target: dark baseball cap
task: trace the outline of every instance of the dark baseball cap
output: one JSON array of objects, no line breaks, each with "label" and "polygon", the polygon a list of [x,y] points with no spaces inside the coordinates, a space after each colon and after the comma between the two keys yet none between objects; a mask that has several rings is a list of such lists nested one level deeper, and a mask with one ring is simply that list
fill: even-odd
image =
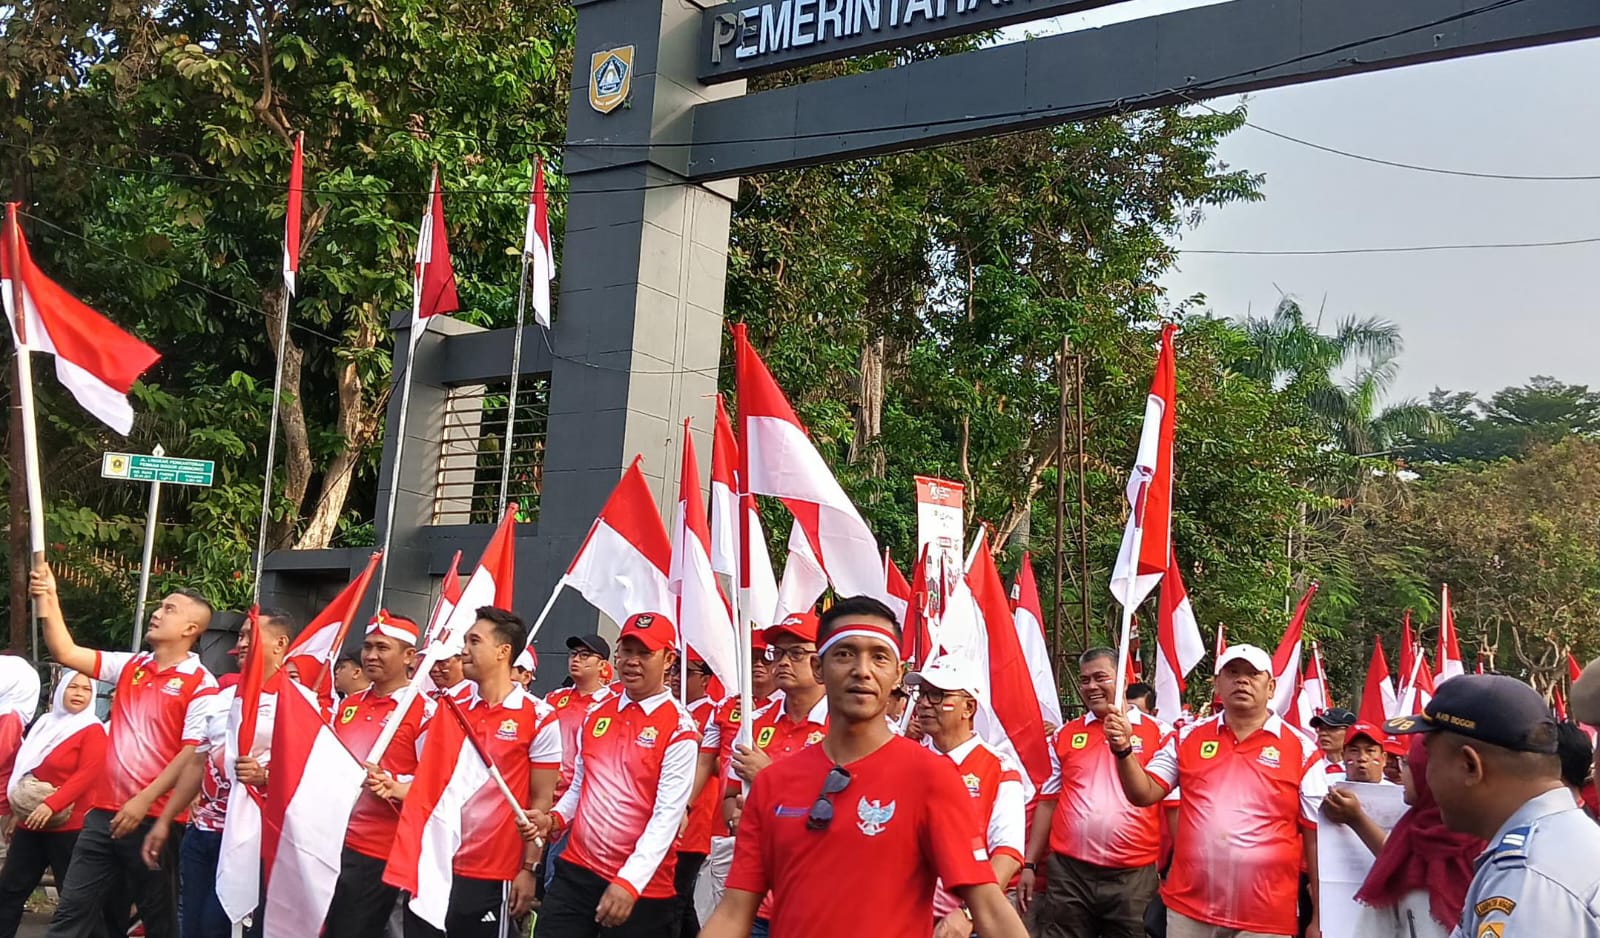
[{"label": "dark baseball cap", "polygon": [[1557,753],[1556,720],[1542,697],[1526,683],[1507,675],[1458,675],[1440,684],[1422,713],[1390,719],[1383,728],[1389,733],[1399,735],[1446,731],[1511,750],[1547,754]]},{"label": "dark baseball cap", "polygon": [[1311,727],[1316,728],[1326,727],[1335,729],[1353,727],[1359,722],[1356,714],[1344,708],[1331,707],[1313,716],[1309,722]]},{"label": "dark baseball cap", "polygon": [[570,650],[587,650],[603,658],[608,659],[612,656],[609,644],[599,634],[588,634],[569,637],[566,641],[566,647]]}]

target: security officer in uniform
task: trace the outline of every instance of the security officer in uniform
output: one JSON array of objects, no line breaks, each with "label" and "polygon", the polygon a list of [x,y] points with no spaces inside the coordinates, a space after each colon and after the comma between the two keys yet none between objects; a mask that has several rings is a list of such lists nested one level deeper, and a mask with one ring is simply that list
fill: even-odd
[{"label": "security officer in uniform", "polygon": [[1392,734],[1429,733],[1427,779],[1447,827],[1485,839],[1490,846],[1479,858],[1455,938],[1600,938],[1600,828],[1579,809],[1562,783],[1556,722],[1541,696],[1525,683],[1503,675],[1462,675],[1443,682],[1422,714],[1390,720],[1385,728]]}]

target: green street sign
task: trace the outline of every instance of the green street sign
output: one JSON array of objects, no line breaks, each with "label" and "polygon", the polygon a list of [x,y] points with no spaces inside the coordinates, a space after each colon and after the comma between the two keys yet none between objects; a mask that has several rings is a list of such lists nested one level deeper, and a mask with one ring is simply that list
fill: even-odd
[{"label": "green street sign", "polygon": [[104,453],[102,460],[102,477],[132,481],[210,487],[213,483],[214,461],[168,457],[156,455],[118,453]]}]

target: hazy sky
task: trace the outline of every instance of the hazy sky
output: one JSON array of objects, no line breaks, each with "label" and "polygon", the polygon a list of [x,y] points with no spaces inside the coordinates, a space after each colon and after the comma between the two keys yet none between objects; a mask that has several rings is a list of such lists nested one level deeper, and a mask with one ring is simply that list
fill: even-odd
[{"label": "hazy sky", "polygon": [[[1200,293],[1217,315],[1268,314],[1282,292],[1294,295],[1309,312],[1323,307],[1328,323],[1348,315],[1383,317],[1400,324],[1407,344],[1394,397],[1424,396],[1433,386],[1490,391],[1543,373],[1574,383],[1600,385],[1594,318],[1600,243],[1561,247],[1308,257],[1188,255],[1164,282],[1173,300]],[[1533,175],[1600,174],[1600,40],[1476,57],[1261,92],[1249,99],[1249,120],[1263,127],[1330,147],[1394,161],[1465,171]],[[1219,156],[1233,166],[1266,174],[1265,201],[1216,210],[1181,241],[1186,248],[1232,250],[1311,250],[1600,238],[1600,181],[1508,181],[1453,177],[1380,166],[1314,150],[1244,127],[1222,145]],[[1140,16],[1196,4],[1170,0],[1137,0],[1120,6]],[[1056,28],[1077,28],[1108,19],[1107,15],[1061,18]]]}]

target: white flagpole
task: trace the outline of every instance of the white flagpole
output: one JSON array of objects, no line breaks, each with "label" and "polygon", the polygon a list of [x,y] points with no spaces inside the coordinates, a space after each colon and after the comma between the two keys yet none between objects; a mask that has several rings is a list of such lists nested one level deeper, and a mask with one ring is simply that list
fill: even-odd
[{"label": "white flagpole", "polygon": [[[752,746],[753,678],[753,632],[749,618],[742,611],[740,600],[742,591],[748,588],[749,560],[745,553],[745,540],[748,533],[750,505],[741,491],[735,491],[734,500],[739,516],[734,528],[736,573],[730,603],[737,627],[741,674],[739,711],[740,719],[736,739],[737,744]],[[735,472],[735,490],[744,488],[744,480]],[[748,549],[766,549],[765,545],[752,545]]]},{"label": "white flagpole", "polygon": [[[6,245],[11,260],[12,276],[11,290],[15,333],[17,338],[16,359],[18,379],[17,395],[22,414],[22,428],[26,492],[28,505],[31,565],[36,566],[44,560],[44,516],[41,475],[39,461],[31,359],[26,326],[27,315],[22,283],[21,238],[18,206],[13,202],[8,213],[10,222]],[[36,604],[30,604],[33,656],[36,661],[39,657],[39,624]]]},{"label": "white flagpole", "polygon": [[273,477],[286,352],[287,336],[291,299],[291,293],[286,283],[280,308],[280,321],[277,334],[275,375],[269,421],[269,435],[266,448],[261,515],[258,530],[258,537],[254,572],[253,603],[259,605],[273,486]]},{"label": "white flagpole", "polygon": [[[1127,596],[1122,598],[1122,611],[1114,696],[1114,708],[1121,710],[1124,704],[1126,685],[1127,653],[1131,637],[1132,620],[1136,604],[1127,602]],[[1139,558],[1142,546],[1143,530],[1142,523],[1134,526],[1131,544],[1132,580],[1129,584],[1129,591],[1133,590],[1137,582]]]},{"label": "white flagpole", "polygon": [[[524,325],[527,300],[527,285],[529,261],[525,235],[521,256],[517,305],[508,396],[505,438],[502,455],[502,467],[498,503],[498,514],[504,516],[508,495],[510,470],[513,453],[513,433],[519,388]],[[543,171],[540,165],[536,164],[535,174]]]}]

